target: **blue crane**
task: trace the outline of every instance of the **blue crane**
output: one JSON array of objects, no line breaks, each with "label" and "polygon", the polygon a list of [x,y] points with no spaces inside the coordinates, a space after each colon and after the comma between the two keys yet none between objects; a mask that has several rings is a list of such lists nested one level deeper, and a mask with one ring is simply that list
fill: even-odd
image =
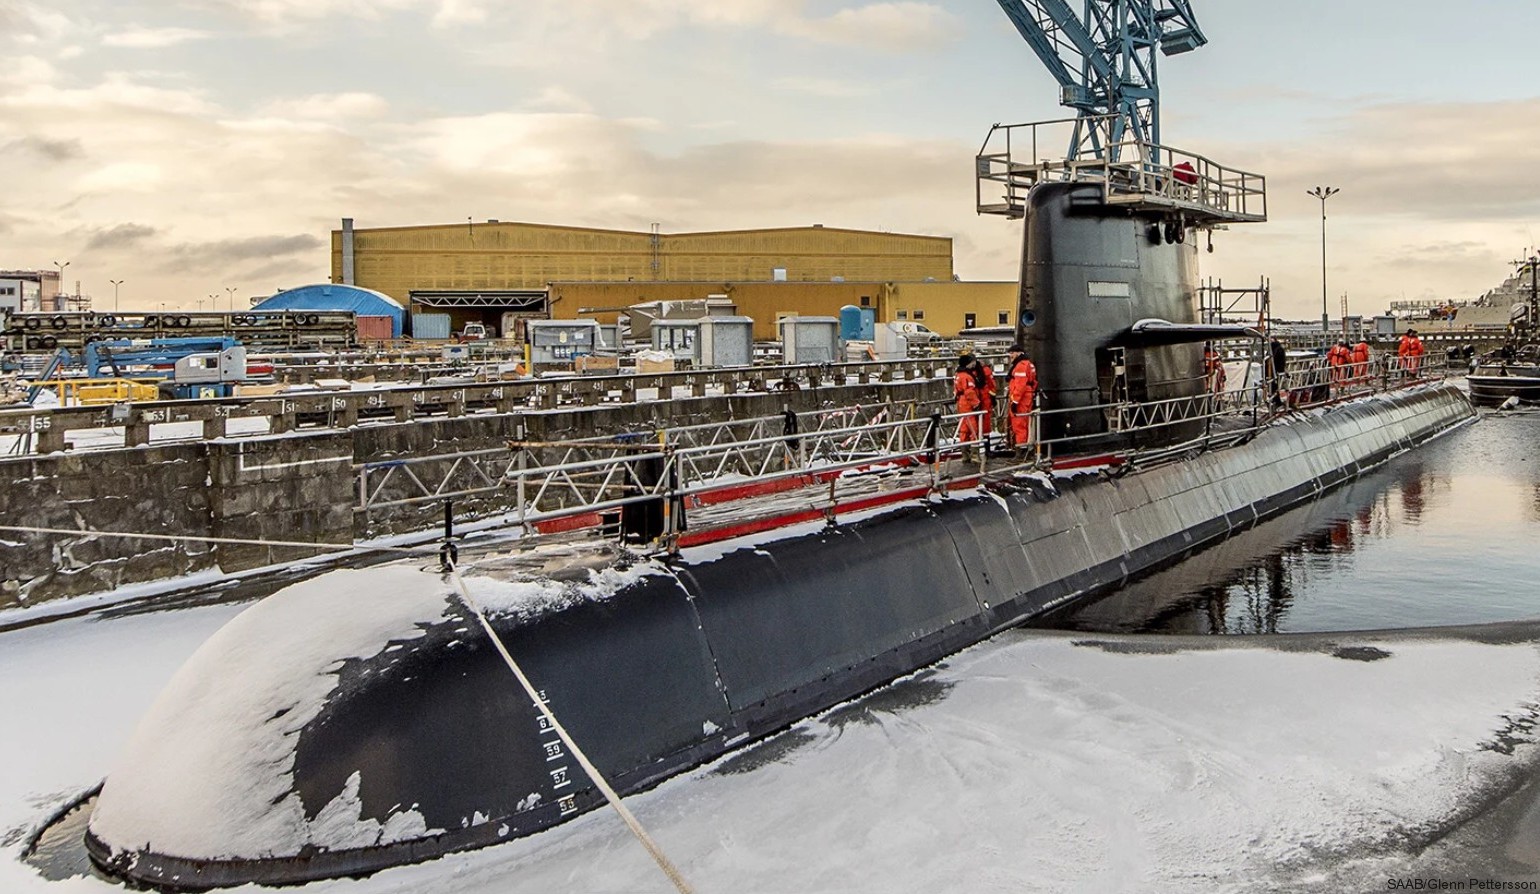
[{"label": "blue crane", "polygon": [[[1158,54],[1173,55],[1192,51],[1208,43],[1193,14],[1190,0],[996,0],[1059,85],[1061,103],[1077,111],[1074,118],[993,127],[976,157],[977,211],[1020,219],[1025,213],[1025,195],[1039,182],[1100,183],[1105,203],[1119,205],[1164,224],[1165,232],[1178,238],[1189,228],[1262,220],[1267,218],[1265,177],[1225,166],[1197,154],[1166,145],[1161,141]],[[1070,131],[1067,153],[1062,159],[1041,154],[1040,131]]]},{"label": "blue crane", "polygon": [[1101,158],[1115,162],[1125,141],[1160,145],[1159,94],[1155,49],[1168,56],[1191,51],[1207,43],[1187,0],[1084,0],[1084,15],[1077,15],[1066,0],[997,0],[1005,13],[1060,85],[1061,103],[1079,112],[1068,152],[1068,159]]}]

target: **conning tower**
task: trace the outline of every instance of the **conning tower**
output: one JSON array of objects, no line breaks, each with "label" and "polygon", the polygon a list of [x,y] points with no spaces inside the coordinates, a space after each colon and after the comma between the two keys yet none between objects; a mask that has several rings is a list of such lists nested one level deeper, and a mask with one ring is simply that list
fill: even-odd
[{"label": "conning tower", "polygon": [[[1156,51],[1173,56],[1207,43],[1186,0],[1085,0],[1085,14],[1078,17],[1064,0],[997,0],[1060,86],[1061,103],[1078,111],[1074,118],[992,127],[976,159],[977,211],[1025,220],[1018,306],[1018,335],[1038,369],[1042,438],[1086,437],[1085,446],[1145,446],[1187,439],[1201,423],[1139,427],[1162,412],[1144,407],[1194,400],[1205,394],[1202,341],[1245,334],[1245,328],[1199,325],[1196,302],[1199,239],[1212,251],[1212,230],[1225,224],[1266,220],[1266,179],[1160,143]],[[1066,130],[1068,149],[1062,156],[1042,153],[1041,148],[1060,144]]]}]

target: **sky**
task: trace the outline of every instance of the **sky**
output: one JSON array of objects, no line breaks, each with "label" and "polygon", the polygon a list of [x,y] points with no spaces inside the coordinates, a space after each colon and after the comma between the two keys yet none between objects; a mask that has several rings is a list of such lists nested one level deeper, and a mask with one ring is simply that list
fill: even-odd
[{"label": "sky", "polygon": [[[64,280],[109,307],[115,291],[123,309],[211,306],[321,280],[329,274],[329,232],[350,216],[360,228],[491,219],[672,232],[813,224],[954,237],[956,273],[967,280],[1016,279],[1021,225],[974,212],[973,159],[990,125],[1063,117],[1056,85],[994,1],[812,0],[0,0],[0,23],[11,42],[0,72],[0,267],[50,269],[67,262]],[[1318,184],[1342,189],[1326,206],[1330,312],[1379,313],[1396,299],[1471,299],[1500,283],[1540,237],[1540,61],[1535,61],[1534,0],[1223,0],[1193,0],[1208,46],[1160,61],[1163,142],[1268,177],[1270,220],[1216,234],[1216,252],[1200,254],[1201,274],[1235,287],[1270,279],[1275,309],[1285,316],[1318,317],[1322,300],[1320,203],[1305,192]]]}]

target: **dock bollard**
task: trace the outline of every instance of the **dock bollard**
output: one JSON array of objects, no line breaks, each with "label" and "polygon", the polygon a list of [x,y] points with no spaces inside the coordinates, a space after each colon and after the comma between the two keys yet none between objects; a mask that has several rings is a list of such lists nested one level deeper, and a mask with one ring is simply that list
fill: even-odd
[{"label": "dock bollard", "polygon": [[440,552],[441,568],[446,573],[453,570],[458,559],[458,550],[453,541],[453,528],[452,501],[447,499],[444,503],[444,533]]}]

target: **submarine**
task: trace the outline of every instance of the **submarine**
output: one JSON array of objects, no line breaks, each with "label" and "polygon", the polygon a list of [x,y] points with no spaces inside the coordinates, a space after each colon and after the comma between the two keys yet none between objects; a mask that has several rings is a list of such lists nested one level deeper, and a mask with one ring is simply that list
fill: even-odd
[{"label": "submarine", "polygon": [[[549,720],[552,712],[618,793],[640,791],[1058,607],[1156,569],[1308,500],[1473,417],[1470,401],[1451,384],[1426,382],[1277,415],[1217,439],[1197,420],[1119,431],[1104,409],[1114,358],[1131,387],[1207,401],[1199,343],[1172,340],[1212,336],[1191,305],[1195,244],[1149,239],[1150,221],[1096,201],[1096,186],[1041,184],[1030,193],[1023,263],[1024,336],[1041,361],[1045,404],[1060,411],[1059,436],[1101,458],[1080,468],[1008,469],[836,519],[804,521],[671,550],[648,551],[598,538],[461,556],[458,571],[499,642],[494,644],[438,563],[415,559],[329,572],[279,591],[245,610],[195,653],[151,708],[100,791],[87,828],[86,847],[99,869],[137,884],[179,890],[352,876],[540,832],[606,802]],[[541,706],[513,681],[497,645],[515,657],[539,692]]]},{"label": "submarine", "polygon": [[[234,618],[195,653],[151,706],[101,787],[86,829],[85,846],[99,870],[137,885],[181,891],[354,876],[537,834],[607,802],[571,743],[620,796],[643,790],[1051,611],[1172,563],[1322,494],[1475,417],[1469,399],[1449,383],[1419,380],[1347,393],[1305,408],[1273,410],[1261,386],[1243,386],[1229,404],[1211,392],[1202,345],[1247,338],[1260,356],[1259,325],[1208,318],[1197,299],[1198,235],[1230,223],[1266,220],[1264,181],[1158,145],[1158,131],[1125,134],[1121,125],[1153,123],[1154,82],[1062,90],[1082,113],[1069,157],[1051,163],[980,150],[980,186],[1004,187],[1003,203],[980,195],[979,210],[1024,219],[1017,331],[1041,378],[1033,435],[1046,461],[964,472],[846,508],[781,513],[750,499],[737,526],[639,545],[592,537],[463,551],[449,571],[420,558],[331,571],[275,592]],[[1185,4],[1157,16],[1150,2],[1129,2],[1141,40],[1105,40],[1086,30],[1076,52],[1181,53],[1204,42]],[[1059,18],[1051,35],[1029,14],[1011,18],[1046,62],[1063,33],[1108,25]],[[951,465],[960,448],[939,430],[911,467]],[[679,526],[683,501],[666,495],[639,514]],[[1078,71],[1132,69],[1102,60],[1055,69],[1062,81]],[[520,666],[530,688],[513,680],[504,652]]]}]

